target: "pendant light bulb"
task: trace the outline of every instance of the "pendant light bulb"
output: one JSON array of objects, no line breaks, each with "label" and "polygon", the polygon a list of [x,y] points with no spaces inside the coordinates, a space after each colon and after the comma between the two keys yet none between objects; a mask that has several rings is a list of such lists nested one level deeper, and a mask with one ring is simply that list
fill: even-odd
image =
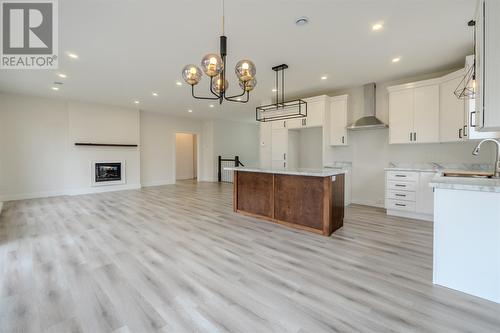
[{"label": "pendant light bulb", "polygon": [[185,66],[182,71],[182,76],[185,82],[189,84],[190,85],[195,85],[199,83],[200,82],[202,73],[200,69],[196,66],[192,64],[188,64],[190,65]]},{"label": "pendant light bulb", "polygon": [[210,77],[212,77],[216,76],[222,72],[223,68],[223,62],[221,56],[217,54],[208,54],[203,57],[203,58],[201,62],[201,66],[206,75]]},{"label": "pendant light bulb", "polygon": [[240,61],[236,64],[235,71],[235,72],[240,81],[246,82],[252,80],[255,76],[256,72],[256,68],[253,62],[247,59],[245,59]]}]

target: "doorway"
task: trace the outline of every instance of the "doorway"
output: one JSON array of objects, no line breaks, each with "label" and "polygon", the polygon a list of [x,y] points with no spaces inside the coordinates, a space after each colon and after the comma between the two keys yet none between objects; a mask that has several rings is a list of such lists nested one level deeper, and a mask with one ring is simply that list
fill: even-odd
[{"label": "doorway", "polygon": [[198,172],[197,167],[198,162],[197,159],[198,152],[197,135],[190,133],[176,133],[175,141],[175,177],[176,181],[181,180],[196,180]]}]

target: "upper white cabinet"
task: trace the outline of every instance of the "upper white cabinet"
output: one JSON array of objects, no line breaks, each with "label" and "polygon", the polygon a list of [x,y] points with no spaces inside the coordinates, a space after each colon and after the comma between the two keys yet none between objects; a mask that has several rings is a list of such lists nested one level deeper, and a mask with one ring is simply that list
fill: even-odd
[{"label": "upper white cabinet", "polygon": [[329,106],[329,97],[325,95],[315,97],[306,99],[305,100],[307,103],[307,115],[305,125],[305,127],[319,127],[323,126],[325,114]]},{"label": "upper white cabinet", "polygon": [[[465,139],[475,139],[496,138],[500,138],[500,131],[496,131],[489,132],[483,131],[479,131],[478,124],[477,114],[476,109],[476,100],[473,98],[469,98],[464,101],[465,112],[464,121],[465,126],[463,135]],[[465,72],[467,72],[474,63],[474,56],[473,55],[466,57],[466,63]],[[469,88],[472,88],[473,84],[471,81],[469,84]]]},{"label": "upper white cabinet", "polygon": [[461,82],[465,74],[464,68],[442,78],[442,81],[440,85],[440,136],[440,142],[450,142],[463,141],[468,134],[465,113],[465,99],[458,99],[454,93]]},{"label": "upper white cabinet", "polygon": [[439,84],[433,84],[415,88],[415,97],[414,122],[414,127],[413,142],[420,143],[428,143],[439,142]]},{"label": "upper white cabinet", "polygon": [[388,88],[389,92],[389,133],[390,143],[394,144],[403,143],[426,143],[439,142],[439,81],[435,80],[429,80],[420,82],[391,87]]},{"label": "upper white cabinet", "polygon": [[335,96],[330,99],[330,146],[344,146],[348,144],[347,139],[347,123],[348,101],[348,95],[343,95],[341,96]]},{"label": "upper white cabinet", "polygon": [[477,129],[480,131],[500,131],[500,1],[496,0],[479,0],[476,18],[476,102],[476,111]]}]

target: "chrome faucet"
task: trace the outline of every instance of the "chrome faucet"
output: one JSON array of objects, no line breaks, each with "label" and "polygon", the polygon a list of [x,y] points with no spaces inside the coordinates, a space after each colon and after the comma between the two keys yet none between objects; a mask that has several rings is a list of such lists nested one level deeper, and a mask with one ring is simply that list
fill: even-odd
[{"label": "chrome faucet", "polygon": [[495,178],[500,178],[500,142],[494,139],[484,139],[475,147],[472,153],[475,156],[479,154],[481,146],[484,142],[491,142],[495,143],[497,148],[496,151],[495,173]]}]

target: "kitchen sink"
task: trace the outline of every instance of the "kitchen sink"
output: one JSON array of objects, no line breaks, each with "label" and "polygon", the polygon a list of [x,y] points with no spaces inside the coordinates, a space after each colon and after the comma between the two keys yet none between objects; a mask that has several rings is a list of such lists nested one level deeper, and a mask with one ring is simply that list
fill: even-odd
[{"label": "kitchen sink", "polygon": [[490,172],[472,171],[445,171],[443,174],[444,177],[455,177],[476,178],[482,178],[495,179],[494,173]]}]

